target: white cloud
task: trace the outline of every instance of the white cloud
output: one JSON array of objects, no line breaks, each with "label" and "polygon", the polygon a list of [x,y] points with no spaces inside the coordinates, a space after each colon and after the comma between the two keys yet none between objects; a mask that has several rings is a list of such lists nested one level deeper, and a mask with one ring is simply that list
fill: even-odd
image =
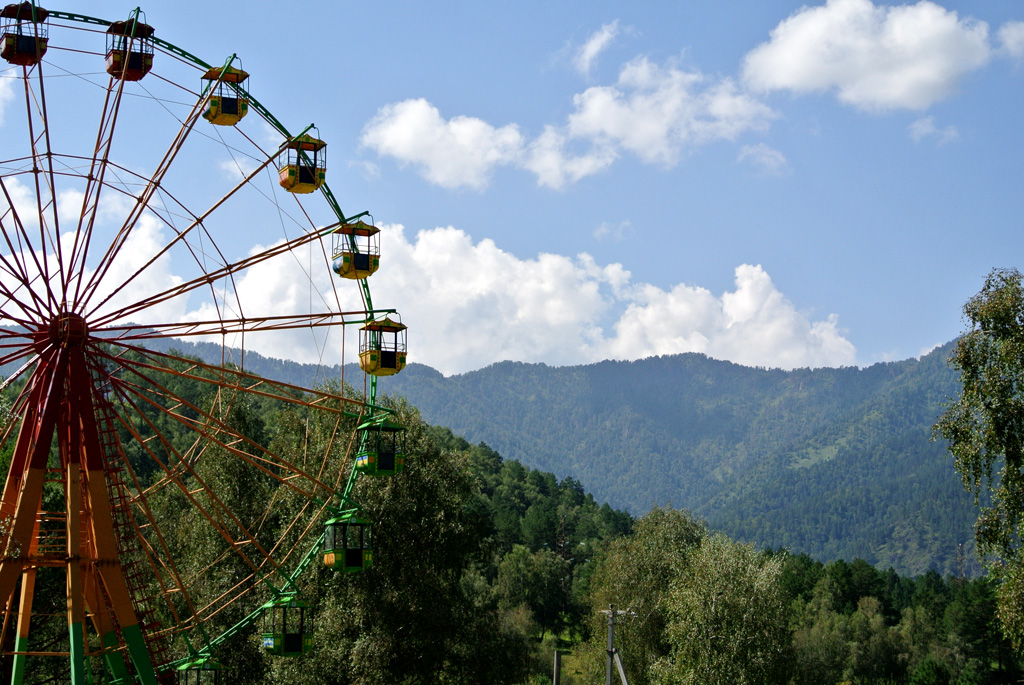
[{"label": "white cloud", "polygon": [[630,359],[692,351],[745,364],[784,367],[849,365],[855,363],[855,347],[841,335],[835,316],[817,322],[795,308],[777,289],[760,266],[743,265],[737,268],[735,289],[717,296],[704,289],[680,283],[667,291],[635,280],[620,264],[599,265],[585,253],[573,258],[547,253],[525,260],[503,250],[490,240],[475,242],[464,232],[451,227],[422,231],[408,240],[401,226],[384,227],[382,269],[373,278],[375,303],[401,302],[403,320],[409,327],[409,358],[448,373],[464,372],[506,359],[566,366],[608,359]]},{"label": "white cloud", "polygon": [[[152,213],[143,213],[135,223],[131,232],[109,263],[105,272],[89,301],[94,307],[111,294],[116,287],[129,284],[100,308],[100,314],[130,304],[181,282],[174,272],[171,255],[164,255],[143,268],[167,241],[162,223]],[[43,270],[49,275],[51,291],[59,292],[60,269],[54,244],[39,245],[38,232],[24,242],[31,243],[31,252],[27,249],[19,253],[18,262],[23,265],[24,274],[16,274],[6,271],[0,277],[7,286],[27,302],[30,298],[26,292],[25,281],[31,282],[31,287],[41,294],[44,281],[39,272]],[[99,257],[103,255],[133,204],[129,198],[113,193],[102,194],[94,225],[91,250],[80,284],[88,283],[95,273]],[[65,272],[69,272],[73,254],[77,251],[75,272],[79,273],[84,246],[77,224],[81,213],[84,194],[75,187],[58,188],[56,207],[61,222],[60,249]],[[17,179],[8,178],[4,182],[26,227],[38,227],[38,214],[34,193]],[[185,314],[186,297],[156,305],[128,318],[137,323],[175,322]],[[71,279],[69,298],[77,291],[78,279]],[[5,216],[5,225],[12,227],[14,223]]]},{"label": "white cloud", "polygon": [[519,159],[524,145],[523,138],[515,124],[496,128],[478,118],[459,116],[446,120],[441,117],[438,109],[423,99],[411,99],[383,107],[364,129],[361,138],[362,144],[375,150],[378,154],[391,156],[404,163],[412,163],[427,180],[446,188],[467,187],[481,189],[487,185],[491,171],[495,166],[513,163]]},{"label": "white cloud", "polygon": [[761,169],[763,173],[771,175],[782,175],[787,171],[788,165],[786,158],[781,152],[763,143],[743,146],[737,157],[737,162],[747,162]]},{"label": "white cloud", "polygon": [[231,159],[224,159],[217,162],[217,168],[223,173],[225,178],[235,182],[240,181],[249,175],[258,167],[260,162],[251,157],[238,155],[234,155]]},{"label": "white cloud", "polygon": [[[130,281],[129,285],[114,295],[101,311],[110,311],[135,303],[143,297],[161,292],[182,282],[182,278],[173,273],[175,265],[171,254],[163,254],[150,265],[146,265],[168,241],[163,224],[151,214],[145,213],[138,220],[103,277],[92,302],[98,303],[112,293],[115,287]],[[182,320],[187,308],[187,297],[181,297],[162,302],[126,318],[135,324],[172,323]],[[69,232],[62,235],[62,242],[69,244],[73,234]]]},{"label": "white cloud", "polygon": [[799,311],[777,290],[766,272],[760,266],[742,265],[735,269],[735,290],[716,297],[706,289],[680,284],[667,291],[648,285],[638,286],[630,304],[615,326],[615,335],[607,340],[608,357],[633,359],[656,354],[670,354],[692,351],[742,364],[787,368],[847,365],[855,362],[855,348],[841,335],[835,315],[816,323]]},{"label": "white cloud", "polygon": [[624,65],[615,86],[592,87],[574,97],[574,109],[563,126],[546,125],[538,137],[528,142],[514,123],[498,128],[476,118],[460,116],[447,120],[425,99],[408,100],[382,107],[364,129],[360,142],[378,153],[415,166],[424,178],[442,187],[483,189],[496,166],[511,165],[534,172],[540,185],[558,189],[607,168],[625,151],[647,162],[673,167],[687,149],[721,140],[733,140],[749,130],[764,130],[775,115],[770,108],[737,88],[730,79],[711,81],[698,72],[687,72],[640,57]]},{"label": "white cloud", "polygon": [[[744,364],[787,368],[854,364],[856,350],[842,335],[834,315],[817,321],[795,308],[760,266],[742,265],[735,269],[735,288],[720,295],[682,282],[666,290],[634,279],[619,263],[600,265],[590,255],[541,254],[524,260],[502,249],[489,239],[475,242],[464,232],[451,227],[422,231],[409,239],[402,226],[382,226],[382,269],[371,278],[377,307],[401,306],[401,318],[409,327],[409,358],[448,373],[466,372],[504,359],[572,366],[607,359],[636,359],[654,355],[698,352]],[[137,323],[190,322],[322,312],[357,311],[362,308],[358,283],[337,279],[323,261],[322,246],[315,242],[256,265],[234,278],[217,283],[215,300],[206,290],[177,298],[128,317]],[[357,332],[305,327],[268,333],[246,333],[245,348],[275,358],[331,363],[356,360]],[[104,280],[99,297],[134,273],[166,243],[165,226],[148,214],[136,226]],[[104,309],[150,295],[182,281],[187,262],[169,254],[147,268]],[[241,346],[242,335],[210,336],[209,341]],[[74,233],[61,236],[66,245]],[[256,245],[250,255],[266,249]],[[6,284],[11,276],[0,274]]]},{"label": "white cloud", "polygon": [[[504,359],[572,366],[607,359],[632,359],[693,351],[744,364],[789,368],[854,364],[856,351],[839,330],[835,316],[817,322],[795,308],[759,266],[743,265],[735,270],[735,289],[717,296],[702,288],[681,284],[666,290],[635,280],[619,263],[601,265],[585,253],[572,258],[548,253],[524,260],[500,248],[491,239],[474,242],[466,232],[450,227],[422,231],[408,239],[400,226],[382,226],[382,269],[372,277],[375,304],[386,307],[400,302],[402,321],[409,326],[409,358],[450,374],[473,370]],[[326,269],[313,270],[311,283],[304,266],[309,255],[299,254],[253,268],[238,283],[238,299],[247,314],[271,315],[310,310],[310,299],[329,298],[333,285],[339,289],[339,308],[359,309],[357,284],[333,280]],[[341,361],[341,339],[310,341],[316,331],[284,331],[273,335],[247,335],[246,348],[271,356],[306,361]],[[188,320],[206,320],[213,313],[208,305],[187,315]],[[347,361],[355,361],[355,330],[347,335]]]},{"label": "white cloud", "polygon": [[732,140],[748,130],[763,130],[774,114],[766,105],[739,91],[730,79],[711,83],[701,74],[658,65],[640,56],[623,66],[616,86],[593,87],[574,97],[575,111],[569,116],[568,130],[571,137],[585,139],[627,150],[646,162],[671,166],[677,163],[685,148],[720,140]]},{"label": "white cloud", "polygon": [[613,145],[594,145],[584,154],[575,155],[568,153],[569,139],[564,131],[548,125],[542,134],[529,145],[522,163],[522,167],[536,174],[539,185],[548,187],[558,190],[587,176],[592,175],[610,166],[619,157]]},{"label": "white cloud", "polygon": [[911,139],[915,142],[920,142],[927,138],[935,138],[938,145],[941,145],[956,140],[959,135],[958,130],[953,126],[947,126],[941,129],[935,125],[934,117],[928,116],[914,121],[908,128]]},{"label": "white cloud", "polygon": [[1024,22],[1020,21],[1006,22],[999,30],[997,35],[1003,52],[1013,58],[1020,59],[1024,58]]},{"label": "white cloud", "polygon": [[589,75],[590,71],[599,55],[607,48],[619,33],[618,19],[608,24],[605,24],[588,39],[578,50],[574,60],[574,64],[578,71],[585,75]]},{"label": "white cloud", "polygon": [[616,224],[614,223],[602,222],[600,226],[594,230],[593,235],[596,239],[601,240],[609,239],[618,242],[624,240],[628,234],[632,234],[632,228],[630,220],[624,220]]},{"label": "white cloud", "polygon": [[823,6],[802,8],[771,31],[771,40],[757,47],[746,56],[743,71],[744,81],[752,88],[764,91],[785,90],[804,92],[835,90],[842,102],[867,110],[924,109],[953,93],[964,76],[985,64],[990,58],[987,23],[961,18],[957,14],[926,0],[916,4],[892,7],[876,6],[869,0],[830,0]]},{"label": "white cloud", "polygon": [[[7,194],[0,193],[0,217],[9,231],[13,231],[17,224],[14,215],[14,213],[25,228],[38,227],[38,211],[34,192],[17,177],[12,176],[2,179]],[[8,195],[13,202],[9,204],[7,200]],[[10,212],[12,203],[14,212]]]},{"label": "white cloud", "polygon": [[[225,279],[221,282],[217,303],[206,301],[200,306],[194,306],[181,318],[185,321],[208,321],[218,318],[292,316],[314,313],[354,311],[363,309],[356,281],[339,280],[326,264],[322,246],[315,241],[254,265],[235,278],[233,290]],[[230,346],[239,346],[244,342],[246,348],[267,356],[309,363],[323,362],[333,364],[341,361],[343,340],[340,334],[328,339],[328,328],[301,328],[276,331],[228,336],[224,342]],[[250,256],[260,253],[274,245],[255,245],[247,252]],[[350,348],[354,356],[357,334],[353,332]]]}]

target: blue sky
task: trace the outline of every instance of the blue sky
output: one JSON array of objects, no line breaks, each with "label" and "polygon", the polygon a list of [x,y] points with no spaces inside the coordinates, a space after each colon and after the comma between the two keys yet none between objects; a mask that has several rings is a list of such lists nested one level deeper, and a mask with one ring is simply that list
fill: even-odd
[{"label": "blue sky", "polygon": [[[212,62],[237,52],[257,98],[296,131],[312,121],[329,145],[329,183],[347,214],[369,209],[383,229],[381,270],[371,281],[377,299],[399,309],[410,328],[410,358],[452,374],[507,359],[563,365],[693,351],[746,364],[793,367],[860,364],[911,357],[953,338],[963,327],[959,309],[993,267],[1020,266],[1024,166],[1024,6],[1017,2],[884,4],[853,0],[811,4],[738,0],[718,3],[508,2],[482,3],[327,3],[282,15],[280,3],[153,2],[142,8],[159,36]],[[56,9],[94,15],[93,3],[70,3]],[[256,221],[240,240],[267,241]],[[121,18],[117,10],[105,2],[104,18]]]}]

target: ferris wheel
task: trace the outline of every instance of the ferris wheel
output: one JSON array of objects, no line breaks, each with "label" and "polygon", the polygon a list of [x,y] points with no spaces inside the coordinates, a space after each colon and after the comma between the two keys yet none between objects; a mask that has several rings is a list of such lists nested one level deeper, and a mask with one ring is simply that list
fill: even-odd
[{"label": "ferris wheel", "polygon": [[[67,659],[72,682],[220,683],[219,646],[255,628],[264,652],[281,657],[301,655],[312,646],[312,617],[301,591],[301,575],[314,564],[356,574],[373,564],[372,526],[352,497],[358,475],[391,476],[404,469],[403,428],[377,401],[376,378],[399,372],[406,363],[406,331],[396,310],[375,308],[367,280],[380,266],[379,232],[368,212],[345,216],[326,182],[326,144],[312,125],[292,133],[252,94],[258,92],[236,55],[211,64],[162,39],[139,10],[116,22],[62,12],[25,2],[0,10],[0,324],[1,387],[14,399],[0,439],[0,457],[11,460],[0,506],[0,601],[5,604],[0,645],[14,684],[43,659]],[[345,392],[344,383],[321,375],[315,388],[263,378],[248,370],[253,351],[281,358],[302,350],[313,365],[336,364],[349,327],[357,328],[361,392]],[[291,432],[275,440],[253,429],[252,406],[276,406]],[[36,587],[44,581],[62,587],[61,616],[44,616]],[[36,636],[45,621],[66,623],[65,639],[41,645]],[[180,527],[205,543],[184,563]],[[196,342],[191,355],[175,351],[181,340]]]}]

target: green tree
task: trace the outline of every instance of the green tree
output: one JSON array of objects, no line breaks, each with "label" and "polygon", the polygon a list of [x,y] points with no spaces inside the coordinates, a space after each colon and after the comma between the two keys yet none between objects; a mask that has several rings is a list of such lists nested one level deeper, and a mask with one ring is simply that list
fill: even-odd
[{"label": "green tree", "polygon": [[787,682],[790,635],[788,629],[788,599],[779,581],[783,563],[781,557],[758,552],[750,545],[740,544],[719,533],[705,539],[691,556],[687,571],[674,579],[671,591],[665,603],[668,615],[667,631],[672,653],[655,666],[656,682],[701,685],[763,685]]},{"label": "green tree", "polygon": [[597,567],[590,579],[593,628],[591,639],[582,650],[589,655],[591,672],[604,674],[607,618],[597,612],[611,605],[635,612],[635,616],[621,619],[616,628],[616,645],[620,650],[632,685],[647,685],[652,682],[649,671],[655,663],[670,654],[670,643],[666,633],[667,617],[665,603],[673,580],[685,570],[689,556],[708,534],[704,524],[685,511],[663,508],[656,508],[635,523],[633,535],[613,540],[597,561]]},{"label": "green tree", "polygon": [[958,341],[949,363],[960,372],[961,392],[935,424],[935,433],[947,441],[956,467],[980,509],[975,531],[979,552],[988,557],[992,568],[1003,580],[999,593],[999,617],[1004,631],[1019,648],[1024,642],[1024,576],[1020,541],[1021,527],[1024,522],[1024,289],[1020,272],[1015,269],[996,269],[989,274],[981,291],[967,301],[963,309],[970,327]]},{"label": "green tree", "polygon": [[794,664],[794,682],[798,685],[815,685],[839,682],[850,661],[849,639],[850,629],[850,619],[844,614],[834,611],[834,582],[830,576],[822,576],[814,588],[809,601],[798,600],[792,604],[792,620],[795,626],[793,634]]},{"label": "green tree", "polygon": [[542,639],[546,631],[561,629],[561,616],[570,599],[568,590],[571,578],[569,563],[548,549],[532,552],[523,545],[516,545],[511,552],[504,557],[499,565],[495,588],[499,608],[507,612],[523,605],[529,610],[534,621],[541,630]]},{"label": "green tree", "polygon": [[882,682],[899,678],[902,674],[898,658],[900,647],[899,632],[886,626],[881,603],[877,598],[870,596],[862,596],[858,603],[858,607],[851,617],[850,623],[851,635],[851,665],[852,679],[856,682]]}]

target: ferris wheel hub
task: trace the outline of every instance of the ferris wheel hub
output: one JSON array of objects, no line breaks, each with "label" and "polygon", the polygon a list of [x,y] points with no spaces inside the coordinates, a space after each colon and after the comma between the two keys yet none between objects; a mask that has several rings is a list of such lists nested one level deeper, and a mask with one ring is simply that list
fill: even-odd
[{"label": "ferris wheel hub", "polygon": [[51,341],[60,346],[79,347],[84,343],[88,336],[88,326],[84,318],[79,314],[71,312],[61,312],[51,320],[49,327],[49,333]]}]

